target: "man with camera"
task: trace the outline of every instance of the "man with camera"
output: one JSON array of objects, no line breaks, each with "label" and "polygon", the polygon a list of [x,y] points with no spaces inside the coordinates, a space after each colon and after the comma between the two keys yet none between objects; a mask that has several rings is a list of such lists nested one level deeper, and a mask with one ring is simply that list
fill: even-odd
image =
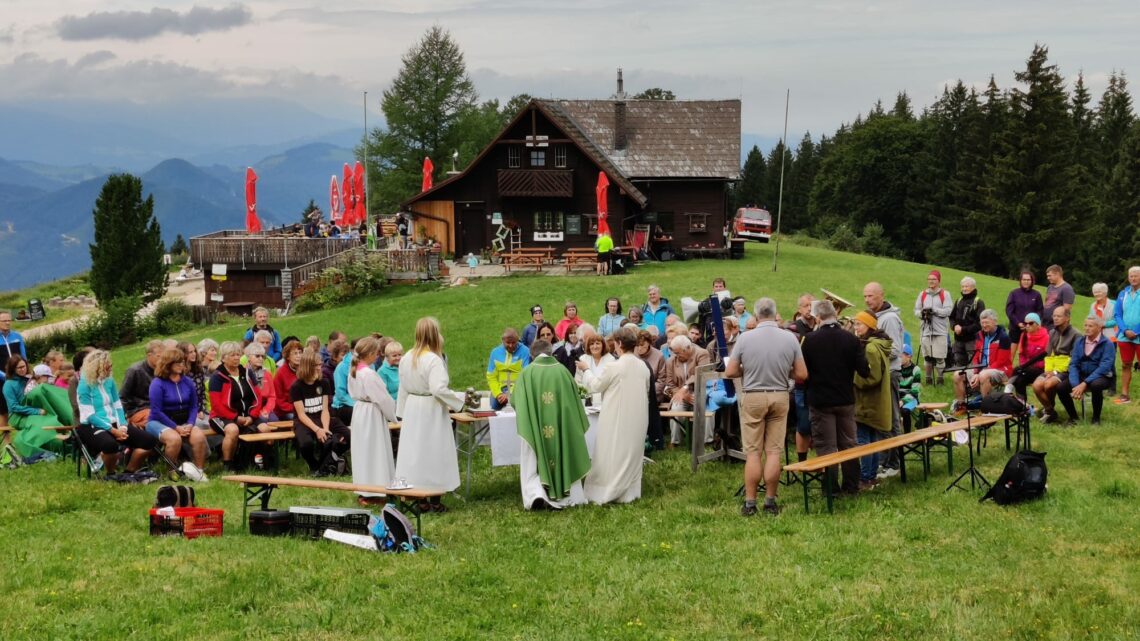
[{"label": "man with camera", "polygon": [[927,276],[927,288],[921,292],[915,302],[914,315],[921,320],[920,342],[924,356],[926,381],[927,385],[935,384],[941,385],[943,381],[943,372],[948,349],[949,318],[954,307],[954,302],[950,294],[940,286],[941,276],[939,270],[932,270]]}]

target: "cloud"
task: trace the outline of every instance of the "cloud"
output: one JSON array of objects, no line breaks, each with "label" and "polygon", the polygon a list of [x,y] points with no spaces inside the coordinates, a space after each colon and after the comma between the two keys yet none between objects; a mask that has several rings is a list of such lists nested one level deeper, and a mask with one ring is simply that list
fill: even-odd
[{"label": "cloud", "polygon": [[56,21],[56,29],[61,39],[69,41],[80,41],[102,39],[116,39],[139,41],[156,37],[166,32],[188,35],[196,35],[213,31],[224,31],[249,24],[253,18],[250,9],[243,5],[235,4],[219,9],[195,6],[184,13],[157,7],[147,12],[137,11],[93,12],[85,16],[66,16]]},{"label": "cloud", "polygon": [[0,44],[12,44],[15,40],[15,25],[10,25],[4,28],[0,28]]},{"label": "cloud", "polygon": [[156,60],[126,61],[106,49],[85,54],[73,63],[65,59],[50,58],[34,53],[21,54],[8,64],[0,64],[0,86],[4,87],[4,101],[66,100],[123,100],[144,104],[173,97],[218,98],[242,98],[269,97],[308,100],[329,104],[325,111],[338,111],[337,107],[342,104],[349,113],[355,113],[357,92],[337,76],[310,73],[292,68],[262,70],[239,67],[208,70],[173,62]]},{"label": "cloud", "polygon": [[74,68],[85,68],[94,67],[106,62],[117,59],[117,57],[113,52],[106,50],[98,50],[85,55],[75,62]]}]

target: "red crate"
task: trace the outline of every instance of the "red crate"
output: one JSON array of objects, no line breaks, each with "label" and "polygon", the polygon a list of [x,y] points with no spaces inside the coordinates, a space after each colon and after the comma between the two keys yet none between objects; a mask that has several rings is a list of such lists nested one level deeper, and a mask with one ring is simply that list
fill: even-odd
[{"label": "red crate", "polygon": [[150,534],[158,536],[181,536],[190,539],[202,536],[221,536],[223,532],[223,524],[224,510],[200,508],[174,508],[175,513],[174,517],[158,513],[158,509],[151,508],[150,513]]}]

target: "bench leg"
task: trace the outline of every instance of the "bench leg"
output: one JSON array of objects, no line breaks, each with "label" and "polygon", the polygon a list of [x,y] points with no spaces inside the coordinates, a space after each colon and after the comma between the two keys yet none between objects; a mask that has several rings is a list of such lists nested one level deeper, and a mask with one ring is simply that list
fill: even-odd
[{"label": "bench leg", "polygon": [[833,478],[834,474],[832,471],[833,467],[826,467],[824,473],[824,478],[823,482],[828,511],[829,515],[833,513]]},{"label": "bench leg", "polygon": [[247,511],[247,507],[259,500],[262,512],[268,510],[271,497],[276,486],[272,485],[265,485],[247,484],[243,483],[243,493],[244,495],[242,507],[243,507],[242,516],[243,529],[248,528]]},{"label": "bench leg", "polygon": [[905,484],[907,481],[906,458],[904,453],[900,453],[899,461],[900,469],[900,478],[901,482]]}]

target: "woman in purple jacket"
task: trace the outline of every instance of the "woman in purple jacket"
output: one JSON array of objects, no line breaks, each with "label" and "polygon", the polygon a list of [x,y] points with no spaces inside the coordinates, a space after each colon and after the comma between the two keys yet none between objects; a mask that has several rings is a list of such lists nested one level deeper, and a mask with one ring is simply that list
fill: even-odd
[{"label": "woman in purple jacket", "polygon": [[185,440],[190,444],[194,463],[199,469],[204,468],[207,450],[205,433],[195,426],[198,408],[198,395],[194,382],[188,374],[185,354],[180,348],[169,348],[162,352],[155,367],[155,375],[149,389],[150,414],[146,429],[148,433],[159,439],[167,457],[171,462],[176,463],[179,457]]},{"label": "woman in purple jacket", "polygon": [[1012,347],[1011,356],[1012,361],[1016,362],[1017,356],[1018,342],[1022,332],[1025,328],[1024,320],[1027,314],[1036,313],[1039,317],[1044,314],[1044,306],[1040,292],[1034,289],[1035,281],[1033,273],[1028,270],[1022,270],[1019,279],[1020,286],[1009,293],[1006,304],[1006,313],[1008,321],[1008,333],[1010,337]]}]

